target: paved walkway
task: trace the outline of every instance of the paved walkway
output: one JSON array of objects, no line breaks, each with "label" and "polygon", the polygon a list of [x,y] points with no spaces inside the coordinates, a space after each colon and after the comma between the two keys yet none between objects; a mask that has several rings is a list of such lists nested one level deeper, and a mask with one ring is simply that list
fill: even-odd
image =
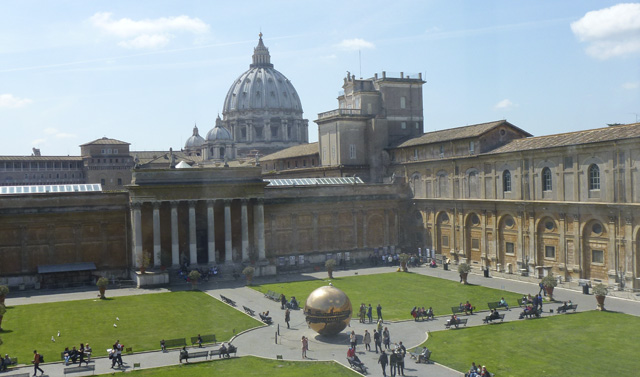
[{"label": "paved walkway", "polygon": [[[240,311],[244,305],[258,312],[269,310],[274,321],[273,325],[256,328],[238,335],[232,342],[238,347],[239,355],[252,355],[275,359],[279,354],[286,360],[301,360],[301,339],[303,335],[309,338],[309,350],[307,354],[309,360],[334,360],[347,366],[346,353],[349,343],[346,330],[334,338],[323,337],[308,328],[301,310],[291,312],[291,328],[287,330],[280,304],[267,299],[255,290],[244,287],[240,281],[216,281],[203,284],[200,288],[218,300],[221,294],[235,300]],[[446,317],[438,317],[433,321],[416,322],[412,320],[384,323],[389,329],[392,343],[401,341],[409,349],[421,344],[427,337],[429,332],[443,330]],[[12,297],[7,299],[7,305],[16,305],[95,298],[97,290],[87,290],[48,292],[12,292]],[[165,352],[155,351],[124,355],[125,367],[116,370],[128,371],[133,369],[134,363],[139,363],[141,368],[151,368],[178,364],[178,350]],[[470,274],[469,283],[520,293],[538,293],[538,286],[534,283],[497,278],[485,278],[480,275]],[[415,376],[458,377],[463,374],[438,364],[418,364],[407,356],[405,360],[405,376]],[[361,341],[365,328],[372,333],[375,324],[361,324],[355,319],[347,330],[354,330],[359,338],[357,354],[368,368],[370,376],[382,376],[375,352],[365,351]],[[570,289],[556,288],[554,298],[559,301],[569,300],[578,305],[578,312],[595,309],[595,298]],[[634,300],[607,297],[606,309],[640,316],[640,303]],[[107,294],[111,297],[141,294],[148,294],[189,289],[189,284],[159,289],[110,289]],[[287,274],[263,279],[256,279],[256,283],[279,281],[291,281],[307,279],[326,279],[325,271],[305,274]],[[374,267],[334,272],[336,277],[393,272],[396,268],[386,267]],[[457,272],[423,267],[411,269],[412,272],[457,281]],[[64,375],[64,365],[60,363],[42,365],[46,375],[56,377]],[[97,358],[93,363],[96,367],[96,374],[111,373],[110,362],[107,358]],[[468,326],[482,325],[485,313],[468,316]],[[21,373],[33,373],[33,367],[20,367],[0,376],[9,376]],[[505,321],[518,320],[519,308],[505,312]],[[549,313],[549,308],[555,308],[558,304],[547,304],[543,316],[558,315]],[[433,350],[433,355],[437,358],[437,350]],[[86,375],[90,373],[78,373],[74,375]],[[217,347],[204,347],[209,350]]]}]

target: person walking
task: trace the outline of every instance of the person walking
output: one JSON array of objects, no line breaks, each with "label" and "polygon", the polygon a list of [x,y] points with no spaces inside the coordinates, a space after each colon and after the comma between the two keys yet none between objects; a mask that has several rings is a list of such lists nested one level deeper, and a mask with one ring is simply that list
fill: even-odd
[{"label": "person walking", "polygon": [[88,366],[88,361],[85,360],[85,348],[83,343],[81,343],[80,346],[78,353],[79,355],[79,367],[83,365],[82,364],[84,361]]},{"label": "person walking", "polygon": [[380,333],[382,333],[383,327],[382,320],[378,320],[377,325],[377,331]]},{"label": "person walking", "polygon": [[381,333],[376,330],[374,330],[374,336],[375,350],[377,354],[378,352],[378,348],[380,348],[380,351],[383,351],[383,349],[381,345],[382,344],[381,339]]},{"label": "person walking", "polygon": [[390,352],[389,359],[390,375],[391,377],[395,377],[396,376],[397,366],[397,354],[394,349]]},{"label": "person walking", "polygon": [[34,368],[34,372],[33,376],[35,376],[37,375],[37,371],[40,371],[41,373],[41,377],[44,373],[44,372],[39,366],[39,365],[42,360],[42,356],[39,354],[38,354],[37,350],[35,350],[33,351],[34,355],[34,361],[33,359]]},{"label": "person walking", "polygon": [[357,337],[355,333],[356,332],[352,330],[349,337],[350,339],[350,344],[354,351],[356,350],[357,341]]},{"label": "person walking", "polygon": [[308,339],[304,336],[302,336],[302,341],[301,339],[302,345],[302,358],[305,359],[307,358],[306,351],[307,353],[308,347]]},{"label": "person walking", "polygon": [[371,322],[372,324],[372,308],[371,304],[369,304],[367,310],[367,316],[370,324]]},{"label": "person walking", "polygon": [[382,321],[383,323],[382,308],[380,304],[378,304],[376,309],[377,311],[377,317],[378,321]]},{"label": "person walking", "polygon": [[399,348],[396,352],[397,374],[403,376],[404,376],[404,364],[405,366],[404,359],[404,353],[401,351],[403,350]]},{"label": "person walking", "polygon": [[369,332],[365,329],[364,335],[363,338],[363,342],[365,345],[365,349],[369,351],[370,351],[371,336]]},{"label": "person walking", "polygon": [[383,350],[378,360],[378,364],[380,364],[383,372],[383,376],[386,377],[386,367],[389,361],[387,356]]},{"label": "person walking", "polygon": [[203,344],[202,346],[203,340],[200,334],[198,334],[197,338],[197,342],[199,346],[199,348],[203,348]]},{"label": "person walking", "polygon": [[290,319],[290,310],[288,307],[285,312],[285,320],[288,330],[290,327],[290,323],[289,325]]},{"label": "person walking", "polygon": [[390,348],[390,335],[389,331],[387,327],[385,327],[383,332],[382,335],[382,341],[384,346],[386,350],[389,350]]}]

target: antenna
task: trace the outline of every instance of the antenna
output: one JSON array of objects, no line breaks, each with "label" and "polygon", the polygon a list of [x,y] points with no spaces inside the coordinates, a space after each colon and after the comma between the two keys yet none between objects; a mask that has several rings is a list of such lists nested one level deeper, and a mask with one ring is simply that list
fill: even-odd
[{"label": "antenna", "polygon": [[362,78],[361,67],[361,50],[359,50],[359,77]]}]

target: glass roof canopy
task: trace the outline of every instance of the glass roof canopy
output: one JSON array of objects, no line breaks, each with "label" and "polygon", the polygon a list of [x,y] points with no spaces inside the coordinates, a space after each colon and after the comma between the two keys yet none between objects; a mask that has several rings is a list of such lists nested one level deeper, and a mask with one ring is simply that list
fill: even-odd
[{"label": "glass roof canopy", "polygon": [[265,181],[269,182],[268,186],[304,186],[327,185],[343,185],[364,184],[361,178],[357,177],[332,177],[330,178],[303,178],[281,179],[265,179]]},{"label": "glass roof canopy", "polygon": [[0,195],[14,195],[37,194],[57,193],[78,192],[102,192],[102,188],[100,184],[68,184],[64,185],[44,185],[22,186],[0,186]]}]

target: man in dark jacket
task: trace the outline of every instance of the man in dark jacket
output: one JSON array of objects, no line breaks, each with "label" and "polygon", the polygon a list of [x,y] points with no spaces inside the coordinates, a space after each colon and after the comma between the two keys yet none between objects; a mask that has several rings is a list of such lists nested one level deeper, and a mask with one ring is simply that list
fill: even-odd
[{"label": "man in dark jacket", "polygon": [[381,366],[382,367],[383,375],[384,376],[386,377],[386,366],[388,363],[388,358],[383,349],[381,352],[380,358],[379,356],[378,362]]},{"label": "man in dark jacket", "polygon": [[378,331],[374,329],[374,336],[375,350],[377,354],[378,352],[378,348],[380,348],[380,351],[383,351],[381,340],[381,335]]},{"label": "man in dark jacket", "polygon": [[391,351],[390,355],[389,356],[390,376],[393,377],[396,375],[397,365],[397,356],[398,356],[395,351]]}]

